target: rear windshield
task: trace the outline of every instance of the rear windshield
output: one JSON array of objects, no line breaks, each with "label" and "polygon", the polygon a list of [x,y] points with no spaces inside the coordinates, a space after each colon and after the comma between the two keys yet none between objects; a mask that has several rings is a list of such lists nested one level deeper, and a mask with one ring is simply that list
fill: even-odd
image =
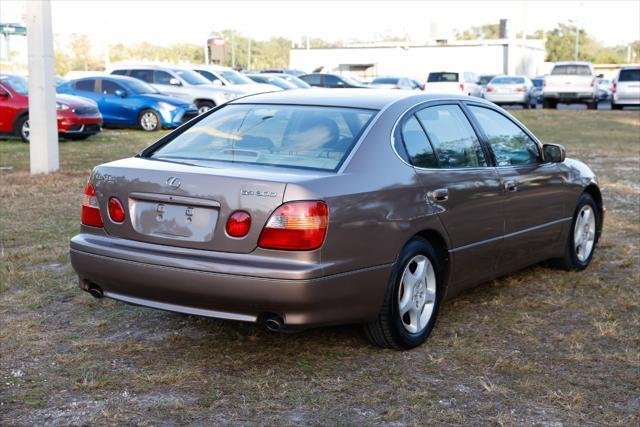
[{"label": "rear windshield", "polygon": [[377,78],[372,81],[372,84],[397,84],[399,80],[398,78]]},{"label": "rear windshield", "polygon": [[151,154],[151,158],[183,160],[207,160],[238,163],[244,163],[334,171],[338,169],[364,129],[376,112],[371,110],[331,107],[280,105],[264,105],[230,104],[202,119]]},{"label": "rear windshield", "polygon": [[619,82],[634,81],[640,81],[640,69],[624,69],[626,70],[621,70],[620,73],[618,80]]},{"label": "rear windshield", "polygon": [[481,75],[479,78],[479,84],[484,85],[488,84],[494,76],[490,75]]},{"label": "rear windshield", "polygon": [[491,80],[491,84],[524,84],[524,78],[520,77],[496,77]]},{"label": "rear windshield", "polygon": [[428,77],[428,82],[457,82],[459,77],[458,78],[458,73],[438,72],[434,72],[436,73],[430,73]]},{"label": "rear windshield", "polygon": [[556,65],[553,69],[551,73],[553,75],[577,75],[590,76],[592,75],[590,67],[585,65]]}]

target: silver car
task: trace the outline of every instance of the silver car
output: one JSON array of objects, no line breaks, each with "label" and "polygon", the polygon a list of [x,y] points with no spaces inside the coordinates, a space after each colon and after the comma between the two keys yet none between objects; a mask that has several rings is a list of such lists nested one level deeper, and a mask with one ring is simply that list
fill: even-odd
[{"label": "silver car", "polygon": [[498,105],[520,105],[526,109],[537,106],[537,104],[534,92],[534,84],[527,76],[496,76],[489,82],[483,92],[483,97],[488,100]]},{"label": "silver car", "polygon": [[251,94],[267,92],[281,90],[278,87],[267,84],[257,83],[243,74],[238,72],[232,68],[213,65],[197,65],[190,68],[208,80],[215,86],[238,91],[248,95]]},{"label": "silver car", "polygon": [[167,66],[143,65],[141,66],[126,66],[111,70],[111,74],[130,76],[144,81],[150,84],[162,93],[178,97],[193,103],[198,107],[199,114],[244,95],[244,92],[223,87],[216,87],[208,80],[196,72],[189,69],[175,66]]},{"label": "silver car", "polygon": [[612,87],[612,109],[621,109],[625,106],[640,106],[640,66],[628,66],[620,69],[613,82]]}]

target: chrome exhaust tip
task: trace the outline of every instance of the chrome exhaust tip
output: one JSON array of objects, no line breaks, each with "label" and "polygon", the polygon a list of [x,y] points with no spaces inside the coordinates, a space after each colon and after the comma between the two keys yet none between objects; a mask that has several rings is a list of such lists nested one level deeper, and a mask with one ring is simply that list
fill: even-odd
[{"label": "chrome exhaust tip", "polygon": [[265,326],[269,331],[276,332],[282,330],[284,323],[283,318],[277,315],[272,315],[268,317],[267,317],[264,322]]},{"label": "chrome exhaust tip", "polygon": [[103,297],[104,295],[103,290],[99,287],[95,285],[93,285],[88,289],[87,293],[88,292],[95,298],[99,299]]}]

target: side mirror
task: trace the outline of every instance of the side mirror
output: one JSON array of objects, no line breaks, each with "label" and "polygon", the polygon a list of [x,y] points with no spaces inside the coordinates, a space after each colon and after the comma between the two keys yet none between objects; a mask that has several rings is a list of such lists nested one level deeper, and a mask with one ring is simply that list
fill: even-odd
[{"label": "side mirror", "polygon": [[115,95],[119,97],[124,98],[126,97],[126,92],[122,90],[116,90],[114,93]]},{"label": "side mirror", "polygon": [[604,74],[599,74],[595,77],[600,79],[604,78]]},{"label": "side mirror", "polygon": [[169,81],[169,84],[175,86],[181,86],[181,84],[179,80],[175,78],[171,78]]},{"label": "side mirror", "polygon": [[5,89],[1,88],[0,89],[0,97],[8,97],[10,96],[8,92]]},{"label": "side mirror", "polygon": [[556,163],[560,163],[564,162],[566,154],[565,155],[565,150],[564,146],[557,144],[543,144],[543,150],[544,160],[549,162]]},{"label": "side mirror", "polygon": [[217,80],[217,79],[212,81],[213,86],[219,87],[223,86],[223,82],[221,80]]}]

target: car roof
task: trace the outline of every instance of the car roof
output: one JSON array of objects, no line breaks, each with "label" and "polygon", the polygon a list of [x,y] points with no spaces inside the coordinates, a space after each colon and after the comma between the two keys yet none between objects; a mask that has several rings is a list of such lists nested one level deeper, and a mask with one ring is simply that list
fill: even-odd
[{"label": "car roof", "polygon": [[559,61],[554,64],[555,65],[579,65],[592,66],[592,63],[587,61]]},{"label": "car roof", "polygon": [[[230,104],[271,104],[328,106],[379,110],[399,100],[412,96],[416,97],[416,102],[424,102],[438,99],[469,100],[469,97],[451,95],[429,94],[419,94],[415,95],[410,91],[396,91],[372,89],[319,89],[312,90],[296,89],[286,91],[270,92],[246,96],[230,102]],[[479,98],[473,98],[474,101],[487,102]]]},{"label": "car roof", "polygon": [[85,80],[107,79],[126,84],[129,83],[139,83],[141,80],[131,77],[114,74],[106,74],[104,75],[99,75],[93,76],[81,77],[74,79],[68,80],[69,83],[78,81]]}]

